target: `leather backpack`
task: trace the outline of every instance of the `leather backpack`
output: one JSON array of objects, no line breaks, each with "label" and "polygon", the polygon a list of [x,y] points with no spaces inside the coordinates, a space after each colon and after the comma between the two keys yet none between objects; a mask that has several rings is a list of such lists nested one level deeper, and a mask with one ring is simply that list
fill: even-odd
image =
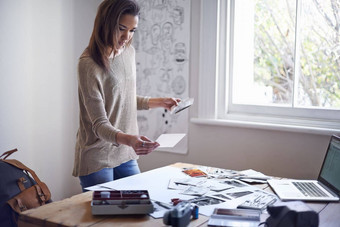
[{"label": "leather backpack", "polygon": [[22,212],[29,209],[38,207],[47,203],[51,202],[51,194],[49,189],[46,184],[42,182],[32,169],[29,168],[19,161],[14,159],[6,159],[8,156],[17,151],[17,148],[4,153],[0,157],[0,226],[16,226],[17,224],[18,215]]}]

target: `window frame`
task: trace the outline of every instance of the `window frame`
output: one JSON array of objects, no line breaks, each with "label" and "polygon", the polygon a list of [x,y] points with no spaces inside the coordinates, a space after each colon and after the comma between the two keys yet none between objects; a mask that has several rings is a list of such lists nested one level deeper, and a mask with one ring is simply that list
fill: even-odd
[{"label": "window frame", "polygon": [[232,19],[234,15],[233,5],[235,0],[228,1],[224,0],[211,0],[207,1],[201,1],[200,42],[200,53],[199,58],[200,66],[198,94],[198,117],[191,119],[192,122],[213,124],[238,126],[254,128],[274,129],[285,131],[295,131],[329,135],[337,133],[340,133],[340,111],[310,108],[284,107],[275,106],[269,108],[264,106],[237,104],[231,104],[232,76],[231,77],[233,63],[231,58],[233,50],[233,38],[231,34],[233,30],[233,23]]}]

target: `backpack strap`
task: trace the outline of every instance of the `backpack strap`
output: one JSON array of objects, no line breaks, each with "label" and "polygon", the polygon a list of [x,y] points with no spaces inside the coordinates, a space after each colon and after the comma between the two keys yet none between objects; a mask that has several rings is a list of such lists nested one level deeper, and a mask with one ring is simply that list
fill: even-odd
[{"label": "backpack strap", "polygon": [[40,204],[42,205],[46,203],[48,199],[47,200],[47,196],[43,193],[43,189],[37,184],[33,186],[35,187],[39,200]]},{"label": "backpack strap", "polygon": [[26,182],[28,181],[23,177],[22,177],[18,179],[17,182],[18,186],[21,191],[24,191],[26,189],[24,185],[25,181]]},{"label": "backpack strap", "polygon": [[[26,171],[30,173],[30,174],[36,182],[41,188],[45,188],[43,187],[42,186],[43,183],[42,183],[39,178],[32,169],[29,168],[19,161],[14,159],[10,159],[6,160],[2,160],[2,161],[7,163],[18,168]],[[47,191],[46,193],[43,189],[43,193],[47,195]]]},{"label": "backpack strap", "polygon": [[[13,153],[17,151],[17,148],[16,148],[14,149],[13,149],[3,153],[0,157],[0,159],[4,160]],[[3,158],[1,157],[6,156]]]}]

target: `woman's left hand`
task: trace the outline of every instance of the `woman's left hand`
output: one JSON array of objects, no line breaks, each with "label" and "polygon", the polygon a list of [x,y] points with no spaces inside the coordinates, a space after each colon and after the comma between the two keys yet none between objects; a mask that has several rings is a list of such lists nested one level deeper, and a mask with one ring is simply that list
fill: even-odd
[{"label": "woman's left hand", "polygon": [[171,98],[167,97],[165,98],[150,98],[149,101],[149,108],[154,108],[161,107],[166,109],[170,111],[173,106],[177,106],[181,99],[177,98]]}]

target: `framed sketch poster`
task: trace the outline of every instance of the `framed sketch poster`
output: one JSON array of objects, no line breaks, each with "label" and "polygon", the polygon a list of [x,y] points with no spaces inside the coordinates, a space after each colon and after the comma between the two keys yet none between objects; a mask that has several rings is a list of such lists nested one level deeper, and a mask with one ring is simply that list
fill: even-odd
[{"label": "framed sketch poster", "polygon": [[[140,95],[154,97],[172,97],[184,99],[188,98],[189,94],[188,88],[189,70],[190,14],[190,0],[137,0],[141,8],[138,27],[134,35],[133,44],[136,50],[137,80],[137,94]],[[164,109],[157,108],[149,111],[138,111],[138,120],[140,133],[155,141],[161,134],[168,133],[183,133],[187,134],[188,128],[188,109],[177,114],[170,114],[170,112]],[[185,137],[173,152],[180,153],[187,153],[187,137]]]}]

